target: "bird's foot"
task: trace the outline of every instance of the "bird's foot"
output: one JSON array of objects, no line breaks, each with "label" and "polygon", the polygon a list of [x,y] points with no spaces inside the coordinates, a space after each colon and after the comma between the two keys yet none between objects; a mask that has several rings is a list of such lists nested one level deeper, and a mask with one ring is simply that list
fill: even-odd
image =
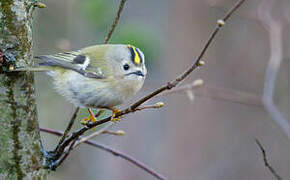
[{"label": "bird's foot", "polygon": [[90,110],[92,109],[88,109],[89,115],[90,116],[81,120],[81,124],[85,125],[91,122],[92,122],[92,123],[97,121],[97,120],[92,111]]},{"label": "bird's foot", "polygon": [[117,117],[116,116],[120,111],[121,113],[121,111],[115,108],[110,109],[112,110],[112,114],[111,119],[112,122],[119,122],[121,120],[121,116]]}]

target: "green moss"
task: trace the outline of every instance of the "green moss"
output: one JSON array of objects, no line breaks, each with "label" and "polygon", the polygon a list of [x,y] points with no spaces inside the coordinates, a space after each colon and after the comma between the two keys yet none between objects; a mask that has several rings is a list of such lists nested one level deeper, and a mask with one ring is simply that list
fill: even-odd
[{"label": "green moss", "polygon": [[21,158],[18,152],[21,147],[20,146],[19,137],[18,137],[20,129],[21,123],[20,118],[19,120],[17,114],[16,110],[17,111],[16,107],[17,103],[14,99],[14,95],[13,84],[15,81],[15,76],[10,77],[6,83],[6,84],[8,88],[7,97],[12,111],[10,117],[11,117],[10,122],[12,129],[12,140],[13,148],[12,153],[13,153],[14,171],[17,175],[17,179],[20,180],[22,179],[24,175],[21,169],[20,164]]},{"label": "green moss", "polygon": [[[6,179],[41,179],[46,172],[40,169],[43,162],[43,158],[40,151],[41,147],[40,139],[37,121],[35,100],[33,84],[33,75],[29,73],[4,72],[0,73],[0,154],[0,177]],[[32,62],[32,53],[31,49],[32,45],[32,38],[31,29],[32,19],[31,14],[34,8],[33,3],[38,2],[35,0],[28,0],[18,1],[14,5],[13,0],[0,0],[0,17],[1,21],[0,26],[0,51],[4,53],[5,65],[29,66]]]}]

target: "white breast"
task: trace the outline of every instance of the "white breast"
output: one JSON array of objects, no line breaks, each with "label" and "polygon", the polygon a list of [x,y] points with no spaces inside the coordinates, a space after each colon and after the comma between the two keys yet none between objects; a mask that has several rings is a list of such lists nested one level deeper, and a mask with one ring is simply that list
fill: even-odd
[{"label": "white breast", "polygon": [[92,107],[96,108],[107,107],[111,107],[116,106],[122,103],[124,99],[120,93],[116,89],[111,87],[106,81],[97,79],[87,78],[74,71],[68,71],[65,73],[58,72],[56,71],[54,76],[56,89],[59,93],[67,98],[70,102],[79,107]]},{"label": "white breast", "polygon": [[144,82],[144,78],[140,78],[142,77],[134,79],[129,80],[125,79],[116,81],[114,84],[115,84],[115,88],[121,96],[123,101],[127,101],[133,97],[141,88],[142,87]]}]

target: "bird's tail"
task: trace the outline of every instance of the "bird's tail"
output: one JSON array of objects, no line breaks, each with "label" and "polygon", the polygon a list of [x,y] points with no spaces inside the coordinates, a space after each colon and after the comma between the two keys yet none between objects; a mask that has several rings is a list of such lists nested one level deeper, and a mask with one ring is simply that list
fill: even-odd
[{"label": "bird's tail", "polygon": [[45,66],[41,66],[37,67],[21,67],[13,69],[12,71],[20,72],[21,71],[37,72],[44,72],[51,71],[52,69],[51,67]]}]

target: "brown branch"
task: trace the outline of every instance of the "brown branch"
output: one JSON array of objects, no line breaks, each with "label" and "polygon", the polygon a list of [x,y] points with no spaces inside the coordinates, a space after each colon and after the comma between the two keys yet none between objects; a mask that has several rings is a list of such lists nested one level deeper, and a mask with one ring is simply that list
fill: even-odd
[{"label": "brown branch", "polygon": [[[140,168],[149,173],[158,179],[162,180],[166,180],[168,178],[166,178],[162,175],[156,172],[143,163],[128,155],[124,153],[117,150],[113,149],[110,147],[96,142],[91,140],[88,140],[84,142],[84,143],[95,147],[107,152],[111,153],[113,155],[121,158],[124,159]],[[63,132],[47,128],[40,128],[40,131],[44,132],[58,136],[63,136],[64,133]],[[66,153],[65,155],[67,158],[68,153]],[[74,146],[69,146],[71,147],[75,146],[73,145]],[[62,160],[63,161],[65,158]],[[80,136],[79,138],[81,138]]]},{"label": "brown branch", "polygon": [[[134,109],[153,97],[159,94],[164,91],[169,90],[175,87],[176,86],[188,76],[194,70],[198,67],[202,65],[201,60],[203,57],[206,51],[213,40],[223,25],[222,23],[219,23],[221,20],[218,20],[218,22],[214,30],[211,34],[210,37],[206,43],[200,54],[196,60],[194,62],[187,70],[180,75],[174,80],[161,87],[150,94],[141,99],[135,103],[127,109],[123,111],[124,112],[119,114],[123,114],[126,112],[131,110],[129,109]],[[236,9],[238,9],[242,4],[245,0],[239,0],[234,6],[225,16],[222,20],[224,23],[225,22],[226,22]]]},{"label": "brown branch", "polygon": [[69,133],[74,123],[77,116],[78,110],[79,112],[79,107],[77,107],[74,112],[69,122],[68,126],[67,126],[65,131],[64,131],[63,135],[60,140],[57,146],[54,151],[54,152],[58,151],[56,150],[60,148],[59,147],[65,139]]},{"label": "brown branch", "polygon": [[119,21],[121,13],[124,7],[124,5],[126,1],[127,0],[121,0],[119,6],[119,8],[117,14],[109,31],[105,38],[104,43],[105,44],[107,44],[117,25]]},{"label": "brown branch", "polygon": [[83,143],[95,137],[100,135],[101,134],[113,125],[113,123],[108,123],[110,124],[106,124],[106,126],[101,128],[100,130],[96,131],[93,133],[87,136],[81,138],[80,137],[78,141],[74,146],[74,148],[82,143]]},{"label": "brown branch", "polygon": [[[78,139],[81,135],[90,129],[100,125],[108,122],[111,121],[111,116],[98,121],[97,121],[93,123],[90,122],[85,126],[74,132],[66,139],[60,144],[58,145],[58,149],[55,150],[55,157],[60,157],[64,151],[67,146],[75,139]],[[127,109],[127,111],[122,114],[118,113],[115,117],[116,118],[120,117],[123,115],[134,112],[139,111],[146,109],[152,108],[156,109],[157,108],[161,108],[164,104],[160,102],[156,104],[151,106],[146,106],[138,108],[132,109]]]},{"label": "brown branch", "polygon": [[264,164],[269,170],[277,180],[282,180],[282,178],[276,171],[269,163],[268,161],[266,152],[264,148],[258,139],[255,139],[256,143],[259,147],[262,153],[263,157]]},{"label": "brown branch", "polygon": [[130,162],[140,168],[147,172],[153,176],[160,180],[166,180],[167,178],[160,174],[156,172],[152,169],[143,163],[130,156],[125,154],[121,152],[111,148],[105,145],[94,142],[96,141],[91,141],[85,142],[88,144],[103,150],[111,153],[116,156],[120,157]]},{"label": "brown branch", "polygon": [[[143,104],[145,102],[159,94],[164,91],[170,90],[175,87],[189,75],[192,71],[201,66],[205,63],[201,60],[209,46],[221,28],[233,13],[236,10],[240,7],[245,0],[239,0],[234,6],[223,18],[217,21],[217,24],[214,30],[211,34],[209,38],[197,59],[194,62],[186,71],[181,74],[174,80],[167,83],[166,85],[162,86],[148,95],[140,99],[140,100],[133,104],[129,107],[121,111],[115,115],[115,119],[123,115],[137,111],[136,110],[136,108]],[[98,126],[107,122],[111,121],[111,117],[108,117],[101,120],[97,121],[93,123],[89,123],[85,126],[81,128],[73,133],[67,138],[64,141],[59,147],[59,148],[56,153],[62,154],[67,146],[76,139],[77,139],[87,131],[92,128]]]},{"label": "brown branch", "polygon": [[163,107],[164,105],[164,103],[163,102],[159,102],[153,105],[144,106],[135,108],[134,111],[134,112],[143,110],[148,109],[158,109]]},{"label": "brown branch", "polygon": [[77,140],[78,139],[75,139],[66,150],[66,151],[63,152],[60,157],[51,164],[50,163],[49,169],[54,170],[56,170],[57,167],[61,165],[68,156],[71,151],[72,151]]}]

